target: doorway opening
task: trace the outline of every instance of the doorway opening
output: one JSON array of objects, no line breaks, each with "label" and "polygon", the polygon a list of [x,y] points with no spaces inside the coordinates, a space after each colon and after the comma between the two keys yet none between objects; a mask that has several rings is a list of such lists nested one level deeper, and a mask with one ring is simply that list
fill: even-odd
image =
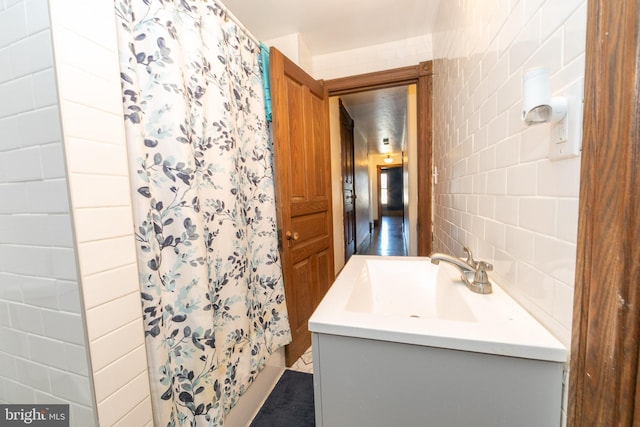
[{"label": "doorway opening", "polygon": [[[412,66],[324,81],[330,100],[330,126],[333,162],[339,166],[341,153],[338,105],[340,99],[351,115],[357,128],[360,115],[353,107],[353,97],[370,97],[376,102],[382,101],[393,104],[388,98],[393,98],[395,93],[402,92],[402,100],[387,110],[387,115],[395,115],[399,109],[408,110],[396,124],[399,128],[396,134],[377,134],[365,137],[354,131],[355,147],[353,162],[355,170],[354,183],[354,203],[356,254],[364,254],[371,250],[371,240],[377,236],[379,231],[395,230],[400,247],[406,247],[405,255],[428,255],[431,251],[431,84],[432,74],[431,61]],[[403,206],[399,209],[386,209],[391,215],[382,215],[379,205],[378,177],[377,168],[379,166],[400,166],[402,178],[402,193]],[[340,167],[332,170],[334,213],[334,232],[336,271],[341,269],[345,259],[343,232],[345,226],[343,222],[344,214],[340,201],[344,200]],[[382,123],[388,118],[383,114],[369,118],[377,125]],[[372,103],[360,102],[358,108],[376,110]],[[399,227],[386,227],[391,222],[399,222]],[[413,139],[411,145],[406,144],[410,135]],[[358,143],[358,138],[365,140],[364,144]],[[358,151],[363,145],[365,153]]]}]

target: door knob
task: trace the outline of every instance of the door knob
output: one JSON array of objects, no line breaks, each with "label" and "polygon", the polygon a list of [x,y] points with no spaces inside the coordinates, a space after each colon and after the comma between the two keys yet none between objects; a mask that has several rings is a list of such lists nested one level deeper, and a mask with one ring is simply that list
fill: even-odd
[{"label": "door knob", "polygon": [[287,231],[285,234],[286,239],[289,240],[297,241],[299,238],[299,234],[300,233],[296,232]]}]

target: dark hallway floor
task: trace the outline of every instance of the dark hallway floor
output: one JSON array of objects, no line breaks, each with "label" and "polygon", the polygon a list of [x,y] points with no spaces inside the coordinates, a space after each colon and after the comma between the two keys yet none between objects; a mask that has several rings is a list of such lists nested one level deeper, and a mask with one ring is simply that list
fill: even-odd
[{"label": "dark hallway floor", "polygon": [[382,216],[379,226],[375,228],[373,232],[370,236],[370,243],[368,247],[357,254],[361,255],[401,256],[406,256],[407,254],[405,247],[402,226],[403,216]]}]

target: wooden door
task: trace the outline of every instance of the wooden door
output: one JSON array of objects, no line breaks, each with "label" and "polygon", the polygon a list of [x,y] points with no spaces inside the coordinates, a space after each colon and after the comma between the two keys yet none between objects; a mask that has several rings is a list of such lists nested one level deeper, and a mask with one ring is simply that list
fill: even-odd
[{"label": "wooden door", "polygon": [[345,108],[341,101],[339,102],[340,120],[341,150],[341,163],[343,198],[343,215],[344,233],[345,263],[356,251],[356,228],[355,205],[356,193],[355,195],[354,178],[355,174],[354,167],[354,122]]},{"label": "wooden door", "polygon": [[281,256],[288,313],[293,340],[285,349],[286,366],[291,366],[310,345],[311,340],[307,325],[309,318],[334,280],[333,238],[331,200],[330,155],[327,91],[322,83],[315,80],[276,49],[270,48],[270,71],[273,111],[273,130],[275,177],[279,234],[281,238]]}]

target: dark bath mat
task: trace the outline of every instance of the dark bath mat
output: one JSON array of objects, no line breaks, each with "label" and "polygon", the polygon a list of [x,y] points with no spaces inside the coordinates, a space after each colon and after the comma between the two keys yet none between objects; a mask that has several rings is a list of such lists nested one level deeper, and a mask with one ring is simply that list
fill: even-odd
[{"label": "dark bath mat", "polygon": [[289,370],[285,370],[262,407],[249,427],[315,427],[313,380],[312,374]]}]

